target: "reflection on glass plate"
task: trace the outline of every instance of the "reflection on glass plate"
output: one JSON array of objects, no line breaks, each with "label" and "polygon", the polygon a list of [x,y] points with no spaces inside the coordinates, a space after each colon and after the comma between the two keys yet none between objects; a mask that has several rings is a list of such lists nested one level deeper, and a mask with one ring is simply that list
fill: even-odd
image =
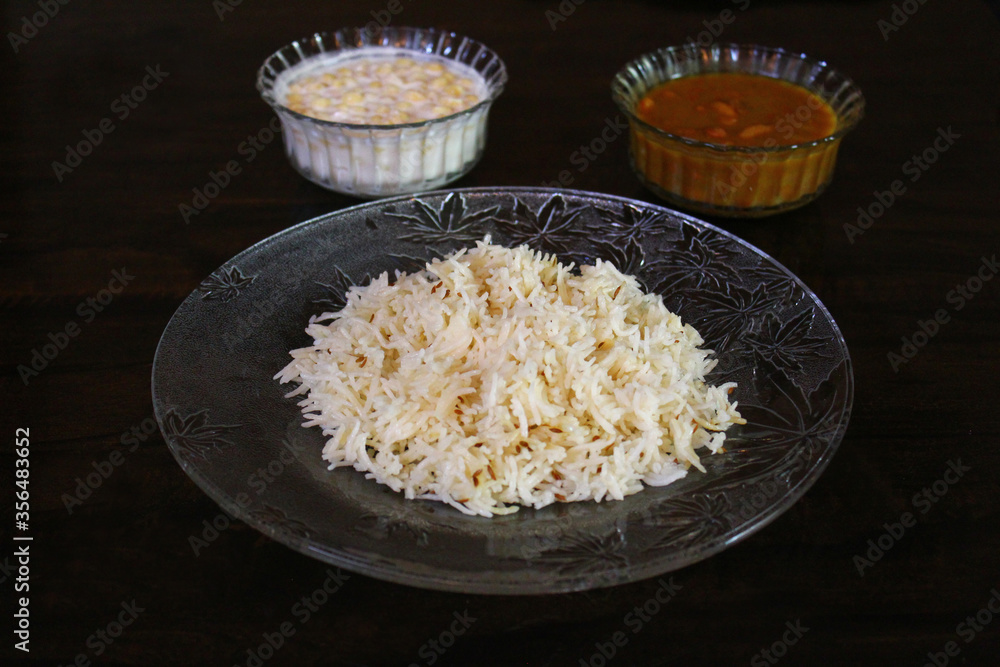
[{"label": "reflection on glass plate", "polygon": [[[274,539],[315,558],[379,578],[427,588],[480,593],[527,594],[581,590],[653,577],[711,556],[769,523],[805,493],[829,462],[846,430],[853,396],[851,361],[841,333],[823,305],[795,276],[762,252],[720,229],[665,208],[608,195],[538,188],[457,190],[384,200],[333,213],[288,229],[237,255],[203,282],[182,304],[164,332],[153,367],[155,413],[171,450],[187,474],[224,509]],[[663,296],[667,306],[697,328],[720,361],[707,380],[739,382],[734,397],[747,424],[729,429],[725,454],[704,457],[707,474],[695,472],[667,487],[649,488],[622,501],[559,504],[490,519],[466,515],[438,502],[408,500],[351,469],[328,470],[321,458],[323,439],[319,429],[303,429],[299,408],[272,376],[287,364],[289,350],[312,343],[304,331],[310,315],[343,306],[346,289],[385,272],[420,270],[425,261],[471,245],[488,233],[503,245],[525,244],[577,265],[604,258]]]}]

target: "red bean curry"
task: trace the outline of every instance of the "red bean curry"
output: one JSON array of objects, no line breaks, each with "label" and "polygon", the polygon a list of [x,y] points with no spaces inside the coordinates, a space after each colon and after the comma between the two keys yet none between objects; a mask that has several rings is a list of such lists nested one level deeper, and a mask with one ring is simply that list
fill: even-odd
[{"label": "red bean curry", "polygon": [[644,96],[638,106],[638,117],[654,127],[679,136],[715,144],[754,147],[787,146],[811,142],[833,135],[837,126],[837,116],[831,107],[815,94],[800,86],[766,76],[740,73],[710,73],[678,78],[657,86]]}]

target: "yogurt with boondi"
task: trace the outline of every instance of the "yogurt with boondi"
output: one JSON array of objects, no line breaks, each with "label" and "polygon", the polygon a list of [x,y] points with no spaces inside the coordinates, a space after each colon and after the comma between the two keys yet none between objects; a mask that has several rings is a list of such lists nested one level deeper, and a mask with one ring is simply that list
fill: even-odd
[{"label": "yogurt with boondi", "polygon": [[274,85],[275,100],[295,114],[281,113],[287,133],[285,146],[293,165],[309,179],[332,190],[364,197],[377,197],[433,189],[451,181],[468,171],[480,157],[485,144],[487,114],[490,91],[484,77],[471,67],[441,56],[391,47],[366,47],[310,58],[283,72]]},{"label": "yogurt with boondi", "polygon": [[486,97],[486,86],[480,75],[470,68],[438,58],[401,56],[391,51],[354,57],[341,57],[332,62],[319,65],[316,70],[302,75],[289,83],[284,102],[289,109],[314,118],[341,123],[387,125],[421,122],[451,115],[476,105]]}]

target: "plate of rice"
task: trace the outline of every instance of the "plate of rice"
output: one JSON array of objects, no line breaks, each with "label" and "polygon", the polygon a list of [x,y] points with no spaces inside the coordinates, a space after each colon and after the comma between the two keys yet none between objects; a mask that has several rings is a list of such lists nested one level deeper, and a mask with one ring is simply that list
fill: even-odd
[{"label": "plate of rice", "polygon": [[583,590],[653,577],[704,559],[767,525],[803,495],[827,466],[847,428],[853,396],[851,360],[842,335],[826,308],[800,280],[766,254],[719,228],[663,207],[609,195],[542,188],[482,188],[435,192],[363,204],[303,223],[262,241],[225,263],[185,299],[163,334],[152,370],[156,419],[183,471],[227,512],[287,546],[323,561],[385,580],[433,589],[493,594],[534,594]]}]

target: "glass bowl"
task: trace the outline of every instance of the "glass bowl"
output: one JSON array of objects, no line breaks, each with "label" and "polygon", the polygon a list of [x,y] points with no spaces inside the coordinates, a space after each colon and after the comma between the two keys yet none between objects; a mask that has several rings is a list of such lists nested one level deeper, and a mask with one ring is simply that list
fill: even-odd
[{"label": "glass bowl", "polygon": [[[407,27],[347,28],[332,32],[321,32],[283,47],[266,59],[258,74],[257,89],[281,120],[286,153],[293,167],[309,180],[328,189],[362,198],[372,199],[433,189],[460,178],[474,167],[485,149],[487,117],[491,104],[502,92],[507,79],[506,67],[498,55],[480,42],[445,31]],[[388,50],[435,56],[472,68],[485,81],[486,95],[479,103],[458,113],[426,121],[389,125],[343,123],[318,119],[293,111],[282,103],[289,82],[312,67],[336,59],[360,55],[364,49],[372,49],[372,53],[384,53]]]},{"label": "glass bowl", "polygon": [[[692,44],[661,49],[635,59],[618,72],[612,81],[612,98],[630,122],[630,161],[641,182],[658,196],[682,208],[706,214],[731,217],[761,217],[803,206],[821,194],[832,178],[840,141],[863,117],[865,102],[861,91],[850,78],[821,61],[780,49],[753,45],[714,45],[703,47]],[[761,75],[789,82],[812,92],[828,104],[838,116],[835,132],[819,140],[801,144],[746,147],[708,143],[672,134],[646,123],[637,116],[636,107],[648,91],[667,81],[686,76],[721,72],[734,72]],[[813,109],[803,104],[788,121],[805,120]]]}]

